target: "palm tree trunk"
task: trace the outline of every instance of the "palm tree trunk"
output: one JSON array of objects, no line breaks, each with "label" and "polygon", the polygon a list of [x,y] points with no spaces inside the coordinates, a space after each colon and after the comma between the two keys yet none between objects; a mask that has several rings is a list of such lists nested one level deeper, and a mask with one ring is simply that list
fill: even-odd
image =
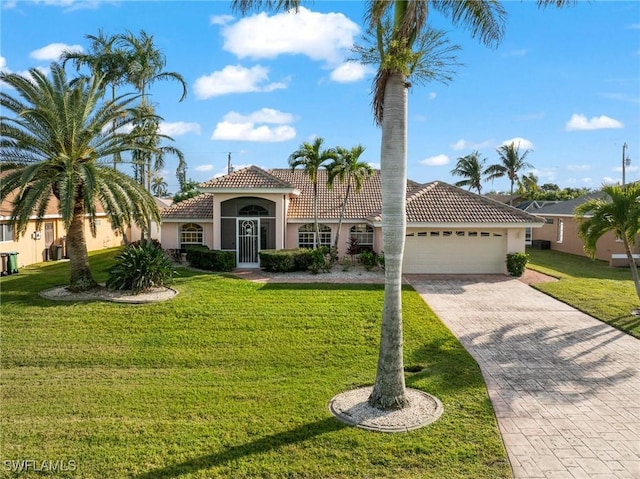
[{"label": "palm tree trunk", "polygon": [[318,248],[320,244],[319,232],[318,215],[318,196],[317,179],[313,184],[314,196],[314,201],[313,205],[314,211],[314,249]]},{"label": "palm tree trunk", "polygon": [[351,179],[349,174],[347,181],[347,187],[344,198],[339,219],[338,228],[335,239],[334,246],[336,253],[338,249],[340,233],[343,220],[346,209],[347,202],[349,197],[351,186]]},{"label": "palm tree trunk", "polygon": [[627,257],[628,258],[632,276],[638,298],[640,299],[640,278],[631,247],[631,246],[627,238],[623,234],[623,240]]},{"label": "palm tree trunk", "polygon": [[69,290],[75,292],[87,290],[95,287],[97,284],[92,275],[90,269],[84,231],[84,209],[81,198],[76,202],[72,219],[67,234],[67,249],[69,258],[70,270],[70,283]]},{"label": "palm tree trunk", "polygon": [[404,75],[395,72],[388,78],[384,96],[384,114],[382,124],[381,159],[382,189],[382,214],[383,248],[385,259],[385,285],[380,346],[375,385],[368,401],[371,406],[381,409],[400,409],[408,405],[405,386],[403,359],[402,310],[402,263],[406,229],[406,171],[407,137],[406,125],[407,115],[407,90]]}]

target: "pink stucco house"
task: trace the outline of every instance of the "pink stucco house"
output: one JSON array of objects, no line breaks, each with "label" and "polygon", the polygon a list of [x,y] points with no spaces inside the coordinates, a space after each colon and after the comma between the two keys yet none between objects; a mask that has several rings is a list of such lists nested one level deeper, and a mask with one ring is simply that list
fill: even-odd
[{"label": "pink stucco house", "polygon": [[[189,245],[205,245],[212,249],[235,251],[238,267],[259,268],[259,250],[311,247],[315,244],[332,245],[337,231],[340,213],[347,186],[336,184],[333,189],[327,188],[327,173],[323,169],[318,173],[320,237],[315,239],[312,184],[302,170],[278,169],[265,170],[251,166],[200,184],[201,195],[173,205],[162,212],[161,238],[164,249],[182,249]],[[407,184],[407,223],[404,273],[506,273],[505,258],[507,253],[525,251],[525,229],[543,226],[544,221],[525,212],[439,181],[422,184],[409,180]],[[369,247],[378,252],[382,251],[381,190],[380,172],[376,170],[359,193],[351,193],[340,233],[339,256],[345,255],[349,238],[356,238],[359,245]]]}]

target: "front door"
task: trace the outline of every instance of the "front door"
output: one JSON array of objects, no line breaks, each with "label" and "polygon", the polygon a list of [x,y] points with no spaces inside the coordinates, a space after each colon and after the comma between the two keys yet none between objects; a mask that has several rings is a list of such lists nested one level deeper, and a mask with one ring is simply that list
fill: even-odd
[{"label": "front door", "polygon": [[237,246],[237,268],[259,268],[259,262],[260,228],[260,218],[250,218],[242,217],[237,219]]}]

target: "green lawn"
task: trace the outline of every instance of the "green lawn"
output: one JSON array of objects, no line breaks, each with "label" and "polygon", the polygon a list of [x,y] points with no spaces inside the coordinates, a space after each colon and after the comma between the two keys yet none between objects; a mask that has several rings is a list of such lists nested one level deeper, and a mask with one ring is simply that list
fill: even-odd
[{"label": "green lawn", "polygon": [[640,339],[640,318],[632,315],[631,310],[640,306],[640,301],[637,297],[629,268],[610,268],[606,262],[549,250],[527,249],[530,256],[529,268],[559,278],[559,282],[536,284],[534,287],[582,311]]},{"label": "green lawn", "polygon": [[[41,472],[12,472],[11,461],[74,461],[77,470],[51,473],[50,477],[115,478],[233,477],[238,478],[499,478],[512,477],[483,380],[476,364],[412,289],[404,292],[405,350],[406,366],[422,366],[422,372],[407,374],[407,384],[440,397],[446,410],[438,421],[422,429],[402,434],[375,433],[343,425],[328,412],[327,403],[335,394],[374,381],[383,291],[379,285],[263,285],[224,276],[182,270],[174,286],[180,294],[169,302],[147,305],[104,303],[62,303],[41,299],[36,292],[67,281],[68,264],[49,264],[23,270],[1,280],[2,343],[0,476],[5,477],[47,477]],[[99,281],[103,281],[114,250],[90,257]]]}]

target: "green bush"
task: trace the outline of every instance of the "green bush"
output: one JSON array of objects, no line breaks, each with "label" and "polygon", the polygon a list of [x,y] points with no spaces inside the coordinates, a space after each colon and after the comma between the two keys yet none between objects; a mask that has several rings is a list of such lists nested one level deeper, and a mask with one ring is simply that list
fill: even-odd
[{"label": "green bush", "polygon": [[186,256],[187,260],[192,267],[217,272],[230,272],[236,267],[236,256],[234,251],[209,250],[206,246],[194,246],[189,248],[188,246]]},{"label": "green bush", "polygon": [[307,271],[312,263],[312,250],[301,248],[300,249],[284,250],[263,250],[259,252],[261,268],[268,272],[282,272]]},{"label": "green bush", "polygon": [[359,259],[361,263],[365,268],[365,269],[369,271],[379,264],[378,263],[377,255],[372,251],[364,250],[359,255]]},{"label": "green bush", "polygon": [[336,251],[326,246],[321,246],[311,251],[312,262],[308,269],[314,274],[317,274],[320,270],[327,272],[331,271],[333,265],[337,259]]},{"label": "green bush", "polygon": [[517,252],[507,254],[506,259],[506,263],[507,269],[511,276],[518,277],[522,276],[526,268],[527,263],[529,259],[529,255],[525,253]]},{"label": "green bush", "polygon": [[116,258],[116,264],[109,269],[106,284],[109,289],[116,290],[130,290],[135,295],[154,286],[164,286],[172,281],[175,271],[171,259],[166,256],[161,248],[154,243],[138,242],[126,247]]}]

